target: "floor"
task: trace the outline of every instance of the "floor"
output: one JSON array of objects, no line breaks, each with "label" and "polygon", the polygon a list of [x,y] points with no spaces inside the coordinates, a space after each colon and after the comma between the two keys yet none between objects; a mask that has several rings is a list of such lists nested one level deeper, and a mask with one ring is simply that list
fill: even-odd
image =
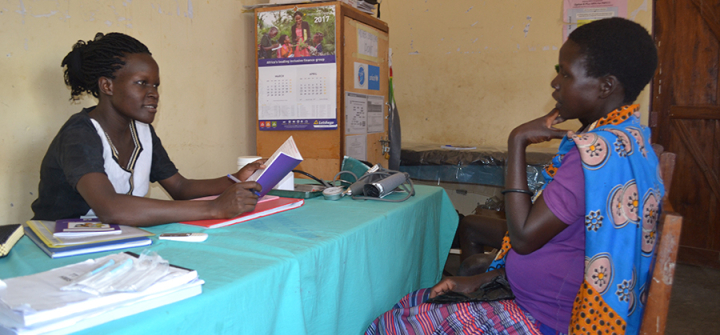
[{"label": "floor", "polygon": [[[677,264],[675,273],[671,300],[665,334],[670,335],[705,335],[720,334],[720,269],[705,268],[684,264]],[[453,275],[459,266],[459,256],[451,254],[448,258],[445,270]]]},{"label": "floor", "polygon": [[677,264],[675,273],[666,329],[666,335],[681,335],[720,334],[720,270],[683,264]]}]

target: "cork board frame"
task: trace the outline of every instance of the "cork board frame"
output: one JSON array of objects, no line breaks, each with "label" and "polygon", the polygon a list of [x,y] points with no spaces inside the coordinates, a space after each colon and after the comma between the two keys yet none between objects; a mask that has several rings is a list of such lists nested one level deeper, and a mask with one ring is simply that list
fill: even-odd
[{"label": "cork board frame", "polygon": [[[257,13],[261,12],[291,9],[298,9],[322,6],[335,6],[336,20],[336,53],[337,75],[336,92],[338,129],[329,130],[302,130],[260,131],[257,115],[257,104],[255,114],[257,155],[268,158],[289,136],[293,137],[304,160],[296,169],[302,170],[324,179],[331,180],[340,169],[341,164],[344,154],[345,139],[344,128],[344,97],[345,91],[349,91],[377,95],[384,95],[386,103],[388,92],[387,88],[388,78],[387,56],[389,27],[386,23],[341,2],[324,2],[315,4],[304,4],[259,8],[255,9],[255,27],[257,27]],[[356,48],[357,42],[357,22],[375,30],[386,37],[379,40],[378,55],[382,55],[384,59],[383,65],[364,60],[357,61],[381,67],[380,91],[355,90],[351,88],[353,84],[353,63],[352,50],[347,48],[353,40]],[[387,167],[387,162],[382,155],[382,146],[379,141],[383,136],[387,138],[387,108],[383,108],[385,117],[384,123],[385,133],[368,134],[368,161],[375,163],[380,163]],[[258,100],[258,94],[257,90],[259,77],[257,52],[255,58],[256,104]],[[255,46],[260,42],[255,35]],[[351,86],[346,86],[349,80]]]}]

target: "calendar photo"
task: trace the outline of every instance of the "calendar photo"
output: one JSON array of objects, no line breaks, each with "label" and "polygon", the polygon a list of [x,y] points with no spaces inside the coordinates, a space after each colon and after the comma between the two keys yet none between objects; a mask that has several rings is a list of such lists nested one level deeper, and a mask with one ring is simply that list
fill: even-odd
[{"label": "calendar photo", "polygon": [[335,62],[336,44],[335,36],[336,28],[335,6],[322,6],[320,7],[289,9],[275,11],[261,12],[257,14],[257,53],[259,66],[268,66],[302,64],[308,64],[307,59],[300,59],[309,57],[316,58],[311,62],[318,63]]}]

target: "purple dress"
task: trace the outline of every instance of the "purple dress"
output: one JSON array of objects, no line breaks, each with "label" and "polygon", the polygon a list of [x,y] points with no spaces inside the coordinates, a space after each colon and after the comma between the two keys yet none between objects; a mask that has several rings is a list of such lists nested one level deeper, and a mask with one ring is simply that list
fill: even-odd
[{"label": "purple dress", "polygon": [[542,195],[546,204],[553,214],[569,226],[539,249],[527,255],[520,255],[511,250],[508,254],[506,264],[506,275],[516,298],[516,303],[526,310],[540,322],[558,331],[568,332],[573,303],[583,279],[585,239],[584,229],[585,196],[584,175],[578,150],[573,147],[563,159],[563,164],[558,170],[553,181],[547,185]]}]

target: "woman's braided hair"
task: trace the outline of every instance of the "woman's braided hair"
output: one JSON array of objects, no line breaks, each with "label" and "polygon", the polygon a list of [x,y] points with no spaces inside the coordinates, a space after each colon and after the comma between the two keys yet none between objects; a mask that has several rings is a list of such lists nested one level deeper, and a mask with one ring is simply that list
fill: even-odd
[{"label": "woman's braided hair", "polygon": [[124,57],[129,54],[140,53],[151,54],[147,47],[136,39],[121,33],[109,33],[105,35],[101,33],[97,33],[94,39],[86,42],[81,40],[74,44],[72,50],[62,61],[61,66],[65,67],[64,74],[64,81],[71,89],[71,100],[78,100],[84,92],[88,92],[98,99],[99,95],[98,81],[100,77],[115,78],[114,73],[125,65]]}]

